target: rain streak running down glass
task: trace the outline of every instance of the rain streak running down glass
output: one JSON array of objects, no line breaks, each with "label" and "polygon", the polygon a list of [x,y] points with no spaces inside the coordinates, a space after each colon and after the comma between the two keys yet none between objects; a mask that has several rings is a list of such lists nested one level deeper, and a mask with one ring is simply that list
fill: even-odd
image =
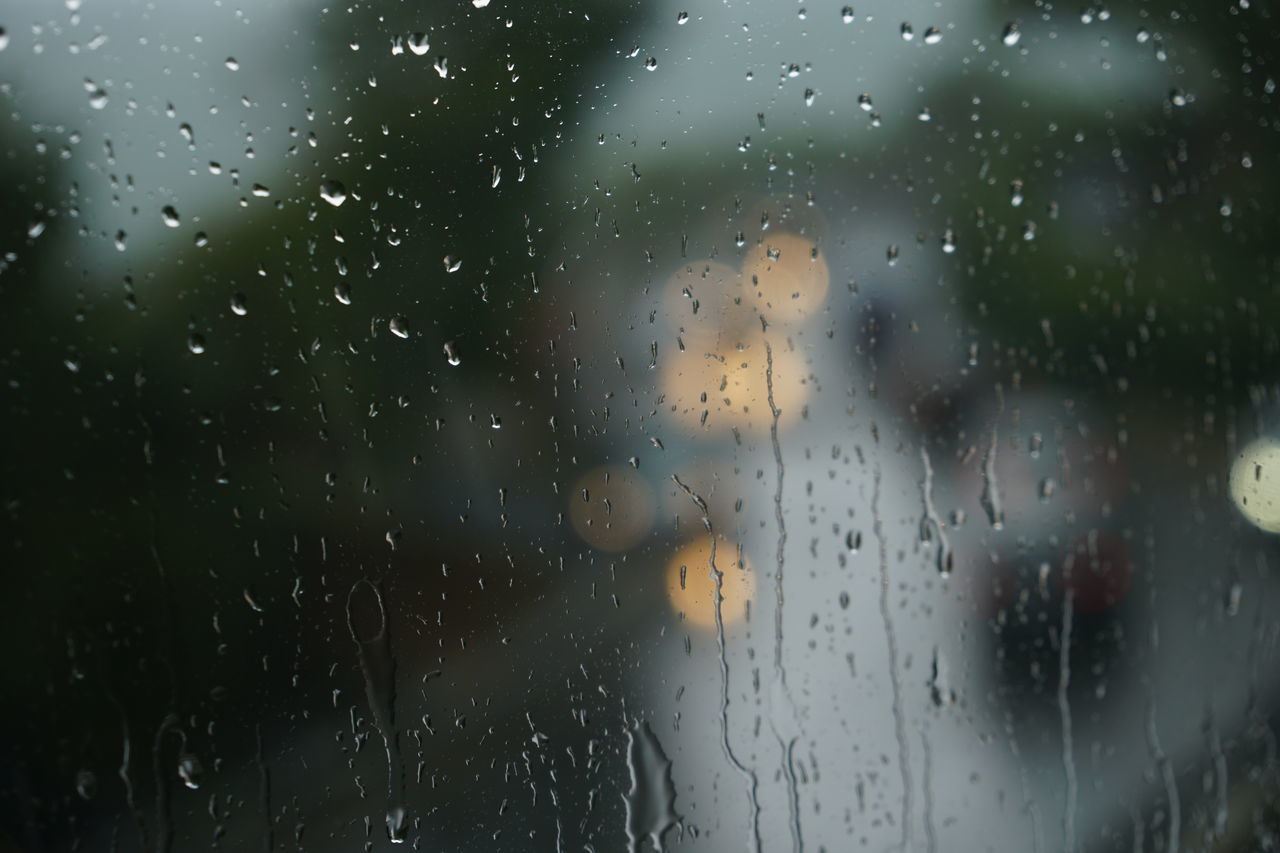
[{"label": "rain streak running down glass", "polygon": [[12,0],[0,6],[0,366],[3,372],[0,853],[239,851],[615,851],[920,853],[1280,850],[1280,23],[1271,0],[1049,3],[1045,0],[402,2]]}]

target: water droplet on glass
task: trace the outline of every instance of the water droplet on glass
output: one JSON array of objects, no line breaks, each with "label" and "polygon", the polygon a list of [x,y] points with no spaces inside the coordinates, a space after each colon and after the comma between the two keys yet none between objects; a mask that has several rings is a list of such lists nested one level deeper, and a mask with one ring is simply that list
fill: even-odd
[{"label": "water droplet on glass", "polygon": [[632,784],[626,795],[628,850],[637,853],[646,838],[654,850],[664,850],[663,837],[670,829],[679,825],[681,820],[675,809],[676,790],[672,780],[671,763],[657,737],[645,722],[628,729],[627,757]]},{"label": "water droplet on glass", "polygon": [[901,26],[900,31],[901,37],[903,41],[910,41],[914,38],[914,34],[912,26],[910,23],[904,22]]},{"label": "water droplet on glass", "polygon": [[230,70],[235,71],[239,70],[240,66],[237,60],[233,57],[228,57],[225,61],[226,67]]},{"label": "water droplet on glass", "polygon": [[414,55],[419,56],[425,55],[429,50],[429,43],[428,38],[424,33],[418,32],[410,35],[407,42],[410,50]]},{"label": "water droplet on glass", "polygon": [[657,60],[655,56],[650,56],[644,61],[644,66],[645,70],[651,71],[656,69],[657,65]]},{"label": "water droplet on glass", "polygon": [[82,770],[77,772],[75,780],[76,793],[84,800],[90,800],[96,795],[97,789],[97,783],[96,774],[89,770]]},{"label": "water droplet on glass", "polygon": [[448,255],[443,258],[443,263],[447,272],[452,273],[457,272],[461,267],[462,263],[461,259],[456,256]]},{"label": "water droplet on glass", "polygon": [[105,108],[109,99],[107,93],[91,81],[86,79],[85,84],[86,89],[89,93],[89,102],[92,109],[101,110]]},{"label": "water droplet on glass", "polygon": [[340,181],[334,180],[327,180],[321,184],[320,190],[320,194],[323,199],[334,207],[338,207],[342,205],[347,198],[345,187]]},{"label": "water droplet on glass", "polygon": [[841,16],[843,23],[847,24],[852,22],[854,19],[854,9],[850,6],[844,6],[841,12]]},{"label": "water droplet on glass", "polygon": [[352,304],[351,290],[350,285],[346,282],[340,282],[335,285],[334,292],[335,297],[341,304],[348,305]]},{"label": "water droplet on glass", "polygon": [[858,96],[858,106],[864,111],[868,112],[872,111],[873,107],[872,99],[869,93],[863,93]]},{"label": "water droplet on glass", "polygon": [[448,341],[443,346],[443,350],[447,360],[451,366],[459,366],[461,361],[457,346],[454,341]]},{"label": "water droplet on glass", "polygon": [[402,315],[397,315],[388,321],[388,329],[395,335],[403,339],[408,339],[410,335],[409,321]]},{"label": "water droplet on glass", "polygon": [[203,767],[197,756],[190,754],[186,754],[179,757],[178,768],[178,773],[187,788],[194,790],[199,788],[203,777]]},{"label": "water droplet on glass", "polygon": [[1002,34],[1002,41],[1005,46],[1013,46],[1017,44],[1021,37],[1021,31],[1016,23],[1009,23],[1005,28]]},{"label": "water droplet on glass", "polygon": [[862,536],[861,531],[854,531],[852,530],[847,533],[845,543],[848,552],[852,554],[857,554],[861,548],[862,542]]},{"label": "water droplet on glass", "polygon": [[943,36],[942,32],[935,27],[929,27],[924,34],[924,43],[928,45],[933,45],[937,44],[941,41]]},{"label": "water droplet on glass", "polygon": [[197,355],[202,354],[206,351],[206,345],[203,336],[196,334],[192,334],[188,339],[187,345],[190,352]]},{"label": "water droplet on glass", "polygon": [[180,224],[180,218],[178,213],[173,206],[165,206],[162,210],[162,218],[165,225],[171,228],[177,228]]},{"label": "water droplet on glass", "polygon": [[680,11],[677,16],[677,25],[684,25],[689,19],[689,14],[685,11]]},{"label": "water droplet on glass", "polygon": [[230,305],[232,312],[238,316],[243,316],[247,315],[246,296],[242,293],[237,292],[232,295],[230,301]]},{"label": "water droplet on glass", "polygon": [[955,252],[956,248],[956,238],[952,229],[947,229],[944,233],[941,239],[941,247],[944,253],[951,254]]}]

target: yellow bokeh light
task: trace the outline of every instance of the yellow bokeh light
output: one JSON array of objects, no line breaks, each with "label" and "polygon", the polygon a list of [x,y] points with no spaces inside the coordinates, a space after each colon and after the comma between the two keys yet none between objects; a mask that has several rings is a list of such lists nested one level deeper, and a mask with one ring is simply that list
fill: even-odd
[{"label": "yellow bokeh light", "polygon": [[[673,609],[683,614],[685,620],[701,628],[715,628],[715,582],[710,568],[711,543],[709,537],[702,537],[681,547],[668,564],[666,578],[668,597]],[[723,623],[727,626],[743,619],[755,593],[755,578],[748,561],[744,559],[735,543],[718,538],[715,551],[715,566],[721,573],[721,611]]]},{"label": "yellow bokeh light", "polygon": [[1235,460],[1230,472],[1230,494],[1234,503],[1245,518],[1261,530],[1273,533],[1280,533],[1280,442],[1273,438],[1263,438],[1254,441],[1244,448]]},{"label": "yellow bokeh light", "polygon": [[[672,416],[689,427],[715,429],[741,428],[766,429],[772,421],[768,390],[768,360],[765,335],[757,330],[752,334],[746,334],[744,343],[710,350],[698,350],[689,345],[684,352],[669,353],[662,364],[661,383],[665,407]],[[773,347],[773,402],[787,419],[795,418],[808,397],[809,387],[804,357],[781,342]]]},{"label": "yellow bokeh light", "polygon": [[608,465],[592,469],[576,481],[569,496],[568,514],[571,525],[579,537],[591,547],[606,551],[625,551],[640,543],[651,528],[655,517],[656,501],[648,484],[638,472],[626,466]]},{"label": "yellow bokeh light", "polygon": [[772,322],[784,322],[804,319],[821,307],[828,291],[830,272],[824,256],[811,241],[799,235],[783,233],[769,236],[753,249],[751,257],[744,263],[743,273],[745,284],[758,311]]}]

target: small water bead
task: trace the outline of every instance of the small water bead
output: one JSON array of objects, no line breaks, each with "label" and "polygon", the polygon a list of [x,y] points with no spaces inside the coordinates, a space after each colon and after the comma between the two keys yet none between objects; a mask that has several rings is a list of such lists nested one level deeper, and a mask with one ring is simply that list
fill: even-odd
[{"label": "small water bead", "polygon": [[320,188],[320,194],[323,199],[334,207],[339,207],[346,201],[347,197],[346,191],[344,186],[340,181],[334,180],[328,180],[323,182]]},{"label": "small water bead", "polygon": [[230,305],[232,312],[238,316],[246,316],[248,312],[247,309],[247,298],[244,293],[237,292],[232,295],[230,299]]},{"label": "small water bead", "polygon": [[203,354],[206,350],[206,346],[205,339],[199,334],[191,334],[188,339],[187,345],[190,352],[197,355]]},{"label": "small water bead", "polygon": [[424,33],[418,32],[410,35],[407,41],[408,46],[411,52],[416,56],[424,56],[429,50],[429,39]]},{"label": "small water bead", "polygon": [[1005,28],[1001,37],[1003,44],[1007,46],[1014,46],[1020,41],[1021,35],[1021,31],[1016,23],[1009,23]]},{"label": "small water bead", "polygon": [[346,282],[340,282],[335,285],[334,291],[334,295],[338,302],[344,305],[351,305],[352,301],[350,285]]},{"label": "small water bead", "polygon": [[402,315],[397,315],[388,320],[388,327],[392,334],[403,339],[408,339],[411,333],[408,319]]},{"label": "small water bead", "polygon": [[901,37],[903,41],[912,41],[914,37],[914,32],[911,24],[906,22],[901,24],[900,31]]},{"label": "small water bead", "polygon": [[843,23],[848,24],[853,22],[855,16],[853,7],[849,6],[845,6],[841,11],[841,18]]},{"label": "small water bead", "polygon": [[162,218],[165,225],[171,228],[177,228],[180,224],[180,218],[178,213],[173,206],[165,206],[162,210]]},{"label": "small water bead", "polygon": [[179,757],[178,768],[178,773],[184,784],[188,789],[195,790],[199,788],[203,779],[203,768],[199,759],[195,755],[187,754]]},{"label": "small water bead", "polygon": [[929,27],[924,34],[924,43],[927,45],[934,45],[939,43],[942,39],[943,35],[941,31],[935,27]]}]

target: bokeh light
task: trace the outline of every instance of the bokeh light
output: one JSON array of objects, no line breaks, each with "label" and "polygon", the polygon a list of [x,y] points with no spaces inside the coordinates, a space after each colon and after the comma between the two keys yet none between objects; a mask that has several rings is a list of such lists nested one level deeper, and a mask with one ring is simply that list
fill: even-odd
[{"label": "bokeh light", "polygon": [[1280,533],[1280,441],[1269,437],[1253,441],[1240,452],[1230,471],[1230,495],[1237,508],[1252,524],[1262,530],[1273,533]]},{"label": "bokeh light", "polygon": [[[691,429],[767,429],[773,419],[769,399],[768,354],[766,344],[773,341],[758,330],[746,335],[744,343],[707,350],[689,347],[668,357],[663,366],[661,380],[665,406],[675,419]],[[810,388],[803,356],[780,341],[773,344],[773,402],[785,417],[794,418],[808,397]]]},{"label": "bokeh light", "polygon": [[799,235],[782,233],[770,236],[759,244],[743,267],[743,274],[757,310],[772,322],[791,322],[805,319],[821,308],[829,287],[830,273],[825,257],[811,241]]},{"label": "bokeh light", "polygon": [[[715,628],[715,582],[710,569],[711,545],[710,538],[703,536],[682,546],[668,563],[666,574],[668,597],[673,609],[683,615],[684,621],[709,630]],[[722,599],[721,612],[723,621],[726,626],[744,619],[755,592],[755,578],[749,562],[734,542],[719,537],[716,542],[715,566],[722,573],[721,592]]]}]

